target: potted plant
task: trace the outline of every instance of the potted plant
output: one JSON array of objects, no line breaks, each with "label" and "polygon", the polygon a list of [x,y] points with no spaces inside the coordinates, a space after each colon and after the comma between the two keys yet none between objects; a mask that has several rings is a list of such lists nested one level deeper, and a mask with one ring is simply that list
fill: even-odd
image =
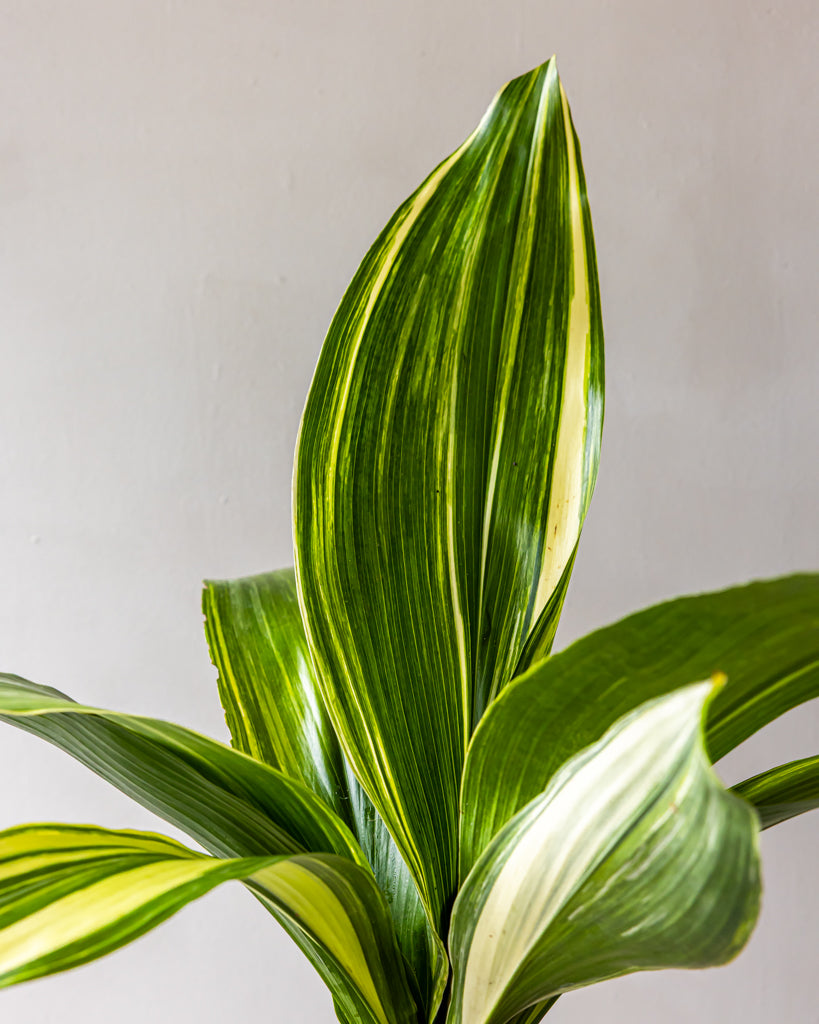
[{"label": "potted plant", "polygon": [[6,986],[82,964],[128,942],[226,879],[240,879],[305,952],[329,987],[342,1023],[534,1024],[570,989],[637,970],[722,964],[741,950],[757,919],[760,887],[758,831],[819,805],[819,756],[773,768],[727,791],[711,765],[773,718],[819,694],[819,575],[793,576],[659,604],[592,634],[555,655],[551,648],[597,472],[603,411],[603,337],[592,230],[580,149],[554,60],[507,84],[470,137],[402,204],[363,260],[333,320],[306,404],[296,456],[293,495],[295,568],[204,586],[205,626],[234,748],[163,721],[89,707],[13,675],[0,675],[0,718],[56,745],[191,837],[206,853],[160,835],[56,824],[25,825],[0,834],[0,985]]}]

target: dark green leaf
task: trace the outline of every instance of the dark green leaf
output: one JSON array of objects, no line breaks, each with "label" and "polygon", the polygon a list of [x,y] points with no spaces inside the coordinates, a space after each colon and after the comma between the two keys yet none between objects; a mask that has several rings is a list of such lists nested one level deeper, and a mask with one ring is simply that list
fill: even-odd
[{"label": "dark green leaf", "polygon": [[819,756],[795,761],[779,766],[745,781],[733,787],[733,791],[754,805],[759,815],[763,829],[819,807]]},{"label": "dark green leaf", "polygon": [[203,598],[206,632],[213,660],[219,672],[219,691],[235,747],[301,781],[320,794],[353,831],[390,906],[400,944],[418,986],[418,1002],[431,1016],[437,1007],[448,970],[445,949],[430,928],[415,885],[385,825],[350,770],[324,708],[301,619],[293,569],[286,569],[242,579],[206,583]]},{"label": "dark green leaf", "polygon": [[472,136],[402,205],[365,258],[336,314],[319,362],[302,423],[294,484],[297,572],[311,645],[329,712],[356,774],[395,837],[435,921],[443,923],[456,883],[458,793],[465,751],[473,725],[523,659],[541,658],[551,641],[553,619],[595,480],[602,413],[602,337],[592,234],[578,145],[553,61],[510,83],[496,99]]},{"label": "dark green leaf", "polygon": [[235,748],[303,782],[349,823],[350,813],[345,761],[319,693],[298,605],[294,572],[291,568],[235,580],[206,582],[203,597],[205,628],[211,656],[219,674],[219,692]]},{"label": "dark green leaf", "polygon": [[0,718],[58,746],[139,803],[181,829],[217,856],[234,857],[305,852],[336,853],[366,865],[362,852],[346,825],[314,794],[302,784],[222,744],[171,723],[81,706],[57,691],[12,676],[0,675]]},{"label": "dark green leaf", "polygon": [[709,709],[706,740],[713,760],[720,757],[778,715],[819,694],[819,574],[782,578],[659,604],[591,634],[527,672],[504,691],[476,731],[467,761],[462,794],[462,878],[494,834],[524,805],[541,791],[562,763],[600,737],[614,721],[640,703],[717,672],[724,672],[729,680]]}]

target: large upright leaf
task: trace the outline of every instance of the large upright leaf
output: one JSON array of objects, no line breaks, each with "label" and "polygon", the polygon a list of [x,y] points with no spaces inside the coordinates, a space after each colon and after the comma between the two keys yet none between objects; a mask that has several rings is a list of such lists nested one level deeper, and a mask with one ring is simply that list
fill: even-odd
[{"label": "large upright leaf", "polygon": [[765,724],[792,707],[819,694],[819,574],[788,577],[667,602],[642,611],[584,637],[515,680],[496,701],[474,735],[466,763],[462,794],[461,872],[463,878],[493,835],[524,805],[541,791],[563,762],[600,737],[615,720],[645,700],[667,693],[695,678],[704,678],[718,671],[727,674],[727,684],[709,707],[706,734],[712,760],[720,757]]},{"label": "large upright leaf", "polygon": [[819,755],[784,764],[733,786],[732,791],[753,804],[759,815],[762,827],[764,829],[811,810],[819,808]]},{"label": "large upright leaf", "polygon": [[298,604],[294,571],[285,569],[240,579],[206,582],[203,597],[206,633],[213,661],[219,672],[219,689],[234,747],[302,781],[321,796],[352,829],[390,906],[401,948],[411,966],[418,990],[418,1002],[431,1016],[437,1008],[447,976],[446,951],[432,932],[414,882],[380,816],[350,770],[326,712],[314,670]]},{"label": "large upright leaf", "polygon": [[690,686],[639,707],[613,726],[602,739],[567,762],[544,790],[505,825],[478,860],[459,893],[453,913],[450,943],[454,972],[449,1024],[501,1024],[536,1002],[572,988],[641,969],[708,966],[725,962],[740,950],[755,923],[759,905],[758,821],[750,805],[725,791],[711,768],[702,731],[703,707],[713,687],[707,683]]},{"label": "large upright leaf", "polygon": [[297,576],[309,636],[327,706],[355,773],[390,828],[436,921],[442,919],[455,888],[458,796],[463,759],[472,727],[496,692],[511,678],[531,637],[528,660],[547,648],[554,618],[596,474],[602,407],[602,338],[592,236],[578,145],[553,60],[502,89],[471,137],[436,169],[396,213],[365,258],[339,307],[323,349],[302,421],[293,485]]},{"label": "large upright leaf", "polygon": [[0,987],[51,974],[96,959],[141,935],[223,881],[242,879],[270,906],[292,934],[317,952],[314,961],[337,999],[354,1018],[367,1024],[412,1024],[416,1017],[386,906],[370,874],[346,859],[331,855],[219,859],[199,854],[161,835],[66,825],[34,825],[0,832]]}]

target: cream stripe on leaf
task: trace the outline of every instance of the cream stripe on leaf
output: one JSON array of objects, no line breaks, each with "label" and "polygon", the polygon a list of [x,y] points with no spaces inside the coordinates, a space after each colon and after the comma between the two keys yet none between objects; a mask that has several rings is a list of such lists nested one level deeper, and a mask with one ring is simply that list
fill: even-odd
[{"label": "cream stripe on leaf", "polygon": [[614,725],[602,739],[564,764],[543,792],[507,823],[476,862],[456,900],[449,941],[454,972],[449,1024],[500,1024],[533,1004],[567,990],[637,970],[667,967],[702,967],[726,962],[742,948],[756,920],[759,905],[758,820],[751,806],[726,791],[713,772],[705,749],[702,720],[714,684],[701,682],[638,707]]},{"label": "cream stripe on leaf", "polygon": [[732,787],[732,791],[754,805],[760,818],[762,829],[767,828],[819,807],[819,755],[784,764],[747,780]]},{"label": "cream stripe on leaf", "polygon": [[70,968],[97,958],[144,934],[187,904],[226,880],[243,880],[275,914],[308,953],[341,1005],[357,1020],[369,1024],[410,1024],[417,1019],[386,905],[369,872],[336,855],[218,859],[195,852],[165,837],[140,832],[118,832],[85,826],[33,825],[0,832],[0,988]]},{"label": "cream stripe on leaf", "polygon": [[293,569],[284,569],[241,579],[206,582],[202,598],[206,633],[212,659],[219,673],[219,692],[235,748],[302,781],[338,813],[344,807],[346,791],[345,763],[316,684],[312,662],[301,619]]},{"label": "cream stripe on leaf", "polygon": [[497,699],[474,734],[463,776],[460,856],[462,879],[498,829],[544,788],[562,763],[595,741],[619,718],[645,700],[666,694],[694,678],[704,678],[721,671],[728,681],[709,707],[706,731],[709,753],[715,761],[786,710],[819,695],[819,574],[763,581],[714,593],[681,598],[651,607],[590,634],[521,675]]},{"label": "cream stripe on leaf", "polygon": [[12,676],[0,674],[0,718],[61,748],[117,788],[183,831],[216,856],[234,857],[309,852],[337,853],[365,866],[365,857],[346,824],[303,784],[220,743],[176,725],[159,720],[107,711],[76,704],[58,691]]},{"label": "cream stripe on leaf", "polygon": [[596,474],[602,404],[602,335],[593,246],[580,155],[553,61],[510,83],[497,97],[473,135],[402,205],[366,256],[338,309],[320,357],[301,425],[294,478],[296,574],[307,631],[326,705],[350,764],[388,826],[415,878],[434,921],[442,922],[455,889],[459,784],[468,736],[492,697],[514,675],[530,635],[543,639],[529,654],[545,655],[559,608],[571,558]]},{"label": "cream stripe on leaf", "polygon": [[428,1016],[433,1016],[445,984],[447,969],[445,949],[430,928],[415,885],[386,827],[348,766],[324,707],[301,619],[293,569],[286,569],[235,580],[206,582],[203,598],[206,632],[213,661],[219,671],[219,689],[234,747],[299,780],[318,794],[346,822],[357,839],[390,906],[401,948],[412,967],[418,991],[416,1000]]}]

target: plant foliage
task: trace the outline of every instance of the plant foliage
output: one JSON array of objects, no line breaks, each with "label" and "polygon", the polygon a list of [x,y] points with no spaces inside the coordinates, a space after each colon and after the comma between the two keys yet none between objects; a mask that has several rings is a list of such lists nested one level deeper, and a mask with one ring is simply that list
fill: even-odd
[{"label": "plant foliage", "polygon": [[0,718],[57,746],[188,835],[205,853],[158,835],[58,824],[22,826],[0,834],[0,987],[82,964],[132,940],[224,880],[239,879],[297,942],[329,987],[342,1024],[534,1024],[566,990],[637,970],[722,964],[743,948],[760,906],[758,831],[819,805],[819,756],[782,765],[726,791],[711,764],[784,711],[819,695],[819,575],[802,575],[666,602],[591,634],[556,655],[550,651],[598,468],[603,402],[603,336],[592,229],[578,142],[554,60],[507,84],[470,137],[402,204],[363,260],[330,327],[303,414],[294,477],[295,568],[204,585],[205,626],[233,748],[170,723],[93,708],[12,675],[0,675]]}]

